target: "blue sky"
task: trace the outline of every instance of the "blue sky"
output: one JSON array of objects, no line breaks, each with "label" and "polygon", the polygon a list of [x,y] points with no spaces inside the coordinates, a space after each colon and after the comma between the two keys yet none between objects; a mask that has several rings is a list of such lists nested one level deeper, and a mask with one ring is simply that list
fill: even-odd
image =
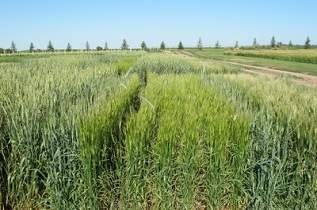
[{"label": "blue sky", "polygon": [[82,0],[0,0],[0,47],[9,48],[11,41],[15,42],[19,50],[28,48],[30,41],[34,42],[36,48],[46,48],[48,40],[52,40],[55,48],[65,48],[69,41],[74,48],[83,48],[88,40],[92,48],[101,45],[102,47],[107,40],[110,47],[120,47],[123,38],[126,38],[130,46],[137,47],[143,39],[150,46],[158,46],[161,40],[165,40],[168,46],[175,46],[178,41],[182,40],[185,46],[195,46],[198,38],[202,37],[205,46],[213,45],[218,39],[224,46],[233,45],[236,40],[241,44],[250,44],[255,36],[260,44],[268,43],[273,35],[280,41],[288,43],[289,39],[296,43],[303,43],[308,35],[312,39],[313,43],[317,43],[317,0],[311,0],[194,0]]}]

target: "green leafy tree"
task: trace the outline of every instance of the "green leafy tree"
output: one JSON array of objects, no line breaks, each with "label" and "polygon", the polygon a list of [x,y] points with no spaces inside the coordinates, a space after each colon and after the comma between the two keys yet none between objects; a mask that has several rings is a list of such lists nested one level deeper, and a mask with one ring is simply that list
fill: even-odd
[{"label": "green leafy tree", "polygon": [[221,47],[219,41],[217,41],[215,45],[215,48],[218,49]]},{"label": "green leafy tree", "polygon": [[145,42],[146,41],[142,41],[141,46],[142,51],[143,50],[147,50],[147,46]]},{"label": "green leafy tree", "polygon": [[290,39],[288,46],[288,47],[292,48],[293,46],[293,44],[291,40]]},{"label": "green leafy tree", "polygon": [[10,48],[12,53],[16,53],[17,51],[17,49],[15,44],[12,40],[11,45],[11,47]]},{"label": "green leafy tree", "polygon": [[203,48],[203,45],[202,40],[200,37],[197,44],[197,48],[200,50],[204,49]]},{"label": "green leafy tree", "polygon": [[102,51],[104,49],[100,46],[97,46],[96,49],[98,51]]},{"label": "green leafy tree", "polygon": [[70,43],[68,43],[66,49],[67,52],[71,52],[72,51],[72,47]]},{"label": "green leafy tree", "polygon": [[54,48],[52,43],[50,40],[47,47],[47,51],[52,52],[54,52]]},{"label": "green leafy tree", "polygon": [[0,48],[0,54],[3,54],[5,51],[3,48]]},{"label": "green leafy tree", "polygon": [[90,46],[88,41],[86,41],[85,48],[86,51],[90,51]]},{"label": "green leafy tree", "polygon": [[183,43],[180,41],[178,44],[178,48],[179,50],[183,50],[184,48]]},{"label": "green leafy tree", "polygon": [[123,39],[123,41],[121,47],[122,50],[128,50],[129,48],[129,46],[126,40],[127,39]]},{"label": "green leafy tree", "polygon": [[108,50],[109,48],[108,47],[108,43],[106,42],[105,41],[104,50]]},{"label": "green leafy tree", "polygon": [[33,42],[30,43],[29,51],[30,53],[34,52],[34,47],[35,49]]},{"label": "green leafy tree", "polygon": [[160,49],[163,50],[165,50],[166,49],[166,45],[164,41],[162,41],[160,45]]},{"label": "green leafy tree", "polygon": [[276,40],[274,36],[273,36],[271,40],[271,47],[274,48],[276,47]]},{"label": "green leafy tree", "polygon": [[309,37],[308,36],[305,42],[304,48],[306,49],[310,49],[311,47],[311,41]]}]

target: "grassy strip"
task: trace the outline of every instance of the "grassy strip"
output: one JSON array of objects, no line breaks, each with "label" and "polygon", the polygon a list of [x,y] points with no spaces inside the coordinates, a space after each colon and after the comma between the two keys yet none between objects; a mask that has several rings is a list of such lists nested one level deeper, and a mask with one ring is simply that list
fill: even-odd
[{"label": "grassy strip", "polygon": [[277,60],[255,57],[236,56],[232,55],[226,55],[223,53],[227,50],[223,49],[205,49],[201,50],[195,49],[188,49],[184,52],[189,53],[196,58],[200,58],[205,60],[208,59],[228,61],[236,62],[250,65],[267,67],[286,71],[297,72],[305,73],[313,75],[317,75],[317,64],[293,62],[281,60]]},{"label": "grassy strip", "polygon": [[315,50],[263,50],[259,51],[255,50],[244,51],[238,50],[240,51],[229,51],[224,53],[227,55],[243,56],[248,57],[256,57],[273,59],[289,61],[296,62],[306,63],[317,64],[317,51]]},{"label": "grassy strip", "polygon": [[[83,180],[84,178],[85,191],[88,195],[83,204],[86,208],[99,208],[98,197],[99,192],[98,187],[98,183],[97,181],[100,176],[106,177],[106,180],[102,180],[106,186],[106,192],[102,192],[108,195],[107,191],[111,192],[113,185],[112,180],[114,174],[113,173],[120,164],[120,146],[122,143],[122,124],[133,106],[133,104],[138,96],[140,87],[140,83],[137,78],[133,78],[129,83],[126,88],[121,88],[122,90],[108,102],[101,99],[98,106],[94,108],[92,112],[87,116],[85,116],[81,124],[80,131],[80,136],[81,158],[84,169]],[[110,199],[108,200],[104,201],[105,203],[109,203]]]}]

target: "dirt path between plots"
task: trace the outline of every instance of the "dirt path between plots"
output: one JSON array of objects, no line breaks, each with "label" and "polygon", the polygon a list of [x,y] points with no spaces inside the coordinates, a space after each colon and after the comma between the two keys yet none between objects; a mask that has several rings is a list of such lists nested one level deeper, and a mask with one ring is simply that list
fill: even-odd
[{"label": "dirt path between plots", "polygon": [[244,68],[243,70],[249,73],[262,74],[275,76],[279,76],[283,75],[287,76],[291,76],[294,81],[304,84],[308,84],[312,85],[317,86],[317,76],[314,76],[301,73],[285,71],[275,69],[266,67],[262,67],[244,64],[239,63],[235,62],[227,61],[223,61],[224,63],[228,63],[228,64],[240,66]]},{"label": "dirt path between plots", "polygon": [[[237,62],[221,60],[217,60],[217,61],[225,63],[242,67],[242,71],[246,72],[247,73],[259,75],[276,76],[287,76],[291,77],[291,79],[300,84],[317,86],[317,76],[314,76],[306,74],[296,72],[292,72],[285,70],[286,71],[271,68],[267,67],[263,67],[245,64]],[[183,51],[178,53],[181,54],[185,56],[196,57],[195,55],[189,52],[187,52]],[[211,59],[209,58],[204,58],[207,59]]]}]

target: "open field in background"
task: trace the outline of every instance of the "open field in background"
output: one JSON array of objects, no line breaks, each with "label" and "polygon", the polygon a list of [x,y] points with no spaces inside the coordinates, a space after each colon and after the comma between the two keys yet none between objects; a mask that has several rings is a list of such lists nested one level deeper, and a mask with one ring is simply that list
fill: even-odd
[{"label": "open field in background", "polygon": [[252,57],[257,57],[274,59],[281,60],[299,62],[304,63],[308,63],[317,64],[317,50],[315,49],[307,50],[309,49],[298,49],[294,50],[245,50],[229,51],[224,54],[241,56]]},{"label": "open field in background", "polygon": [[[276,53],[278,50],[245,50],[229,51],[225,49],[206,49],[202,50],[194,49],[186,49],[189,55],[197,57],[203,59],[214,59],[219,60],[228,61],[257,66],[273,68],[275,69],[293,72],[298,72],[317,76],[317,64],[311,63],[305,63],[288,60],[280,59],[272,59],[268,57],[262,57],[253,55],[249,57],[246,55],[242,56],[239,52],[243,53],[244,52],[252,54],[254,52],[262,52],[264,53],[272,51]],[[306,55],[313,51],[313,55],[316,55],[317,50],[280,50],[282,52],[287,51],[292,51],[293,53],[301,56],[302,51]]]},{"label": "open field in background", "polygon": [[[240,67],[222,62],[223,60],[240,59],[240,57],[225,55],[223,50],[205,49],[201,51],[191,49],[178,54],[172,51],[159,53],[124,52],[61,54],[16,58],[10,61],[0,58],[0,203],[1,208],[28,209],[317,209],[317,87],[302,86],[285,77],[275,78],[245,74]],[[272,60],[282,66],[292,62]],[[253,58],[252,62],[259,62],[262,58]]]}]

